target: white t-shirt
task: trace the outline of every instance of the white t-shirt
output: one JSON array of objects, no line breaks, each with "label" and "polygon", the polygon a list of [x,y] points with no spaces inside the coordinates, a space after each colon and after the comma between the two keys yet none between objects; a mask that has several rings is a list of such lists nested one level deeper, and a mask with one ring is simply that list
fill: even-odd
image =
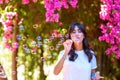
[{"label": "white t-shirt", "polygon": [[[91,74],[91,69],[93,69],[97,68],[96,59],[94,55],[90,63],[88,62],[88,58],[86,54],[85,54],[83,50],[80,51],[75,51],[76,55],[77,53],[78,55],[77,59],[73,62],[74,61],[69,61],[69,56],[67,56],[64,62],[62,71],[63,73],[63,80],[91,80],[91,76],[90,78]],[[58,59],[58,61],[61,59],[64,53],[64,50],[60,52]]]}]

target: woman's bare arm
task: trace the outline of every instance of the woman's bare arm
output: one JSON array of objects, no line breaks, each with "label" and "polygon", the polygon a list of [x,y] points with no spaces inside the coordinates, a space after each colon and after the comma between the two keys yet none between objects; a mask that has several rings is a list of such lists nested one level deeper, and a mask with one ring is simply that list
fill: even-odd
[{"label": "woman's bare arm", "polygon": [[63,43],[64,49],[65,50],[64,54],[60,60],[57,64],[54,69],[54,74],[57,75],[60,73],[63,67],[64,62],[66,58],[66,57],[71,49],[71,48],[73,41],[69,39],[67,40]]},{"label": "woman's bare arm", "polygon": [[65,53],[57,64],[54,69],[54,74],[57,75],[60,73],[63,67],[64,62],[66,58],[66,57]]}]

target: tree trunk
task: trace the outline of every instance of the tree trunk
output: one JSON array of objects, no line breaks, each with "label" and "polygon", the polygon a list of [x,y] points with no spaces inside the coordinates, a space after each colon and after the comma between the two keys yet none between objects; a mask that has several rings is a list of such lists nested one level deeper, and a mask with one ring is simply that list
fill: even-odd
[{"label": "tree trunk", "polygon": [[17,55],[17,51],[14,51],[12,55],[12,80],[17,80],[17,60],[16,62]]},{"label": "tree trunk", "polygon": [[44,73],[44,61],[45,60],[41,59],[42,56],[43,58],[43,51],[44,53],[43,47],[41,47],[41,51],[40,58],[41,61],[40,62],[40,80],[46,80],[46,75]]},{"label": "tree trunk", "polygon": [[[18,51],[18,47],[14,52],[13,50],[12,57],[12,80],[17,80],[17,58],[18,54],[17,56]],[[13,38],[13,42],[17,42],[18,44],[18,41],[16,37],[16,36],[18,33],[18,28],[17,30],[18,22],[18,15],[16,13],[14,26]]]}]

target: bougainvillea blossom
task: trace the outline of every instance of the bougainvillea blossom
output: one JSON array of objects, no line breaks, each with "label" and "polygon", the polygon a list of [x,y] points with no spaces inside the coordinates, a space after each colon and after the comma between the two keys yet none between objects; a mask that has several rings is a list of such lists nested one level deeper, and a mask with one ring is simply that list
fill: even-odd
[{"label": "bougainvillea blossom", "polygon": [[117,59],[120,59],[120,0],[100,0],[104,3],[101,5],[100,18],[105,21],[107,22],[105,24],[101,24],[100,29],[101,27],[102,36],[99,37],[100,42],[101,41],[104,41],[109,44],[110,44],[110,49],[109,47],[106,51],[106,54],[114,53],[115,54]]},{"label": "bougainvillea blossom", "polygon": [[[13,39],[13,33],[14,21],[13,20],[16,15],[16,12],[5,12],[4,15],[1,15],[1,19],[0,19],[2,24],[4,28],[4,33],[5,47],[6,47],[11,50],[14,51],[18,48],[18,43],[14,42],[12,44],[11,40]],[[6,17],[5,18],[5,16],[6,16]]]},{"label": "bougainvillea blossom", "polygon": [[69,0],[71,1],[65,0],[45,0],[45,5],[44,6],[46,10],[46,22],[59,22],[59,17],[60,19],[59,15],[59,11],[60,11],[62,7],[68,9],[69,8],[68,3],[74,8],[76,8],[78,1],[79,0]]},{"label": "bougainvillea blossom", "polygon": [[22,0],[22,4],[29,4],[30,0]]}]

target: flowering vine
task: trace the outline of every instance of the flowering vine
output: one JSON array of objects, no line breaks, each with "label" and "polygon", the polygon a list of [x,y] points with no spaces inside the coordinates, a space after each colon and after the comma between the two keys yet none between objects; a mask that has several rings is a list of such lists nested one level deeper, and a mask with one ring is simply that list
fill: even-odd
[{"label": "flowering vine", "polygon": [[[62,26],[63,25],[62,22],[59,22],[59,17],[60,19],[59,12],[62,8],[62,7],[66,9],[70,8],[69,7],[70,4],[73,8],[76,8],[78,1],[79,0],[43,0],[44,2],[44,6],[46,10],[45,17],[46,15],[46,22],[58,22],[59,26]],[[17,13],[13,11],[5,11],[5,12],[0,15],[2,15],[0,21],[2,24],[4,28],[4,34],[5,46],[11,50],[14,51],[18,48],[19,44],[17,42],[13,42],[12,40],[13,36],[13,30],[14,32],[13,28],[15,27],[14,24],[15,19],[13,18],[15,17]],[[62,38],[62,40],[64,40],[63,37],[63,35],[56,30],[54,30],[52,34],[52,36]],[[37,0],[23,0],[20,2],[24,5],[26,5],[32,2],[34,3],[39,1]],[[24,41],[24,39],[23,36],[20,34],[18,34],[17,36],[16,34],[17,40],[21,40],[22,37]],[[7,3],[6,4],[11,0],[0,0],[0,4],[1,4]],[[20,23],[19,29],[22,31],[23,29],[24,31],[24,26]],[[39,44],[38,42],[38,46],[41,46],[42,45],[41,41]],[[25,50],[29,52],[28,48],[25,47]],[[63,31],[64,33],[64,30]]]},{"label": "flowering vine", "polygon": [[13,51],[15,51],[18,47],[18,43],[16,42],[12,42],[13,34],[13,30],[14,32],[13,27],[15,27],[14,24],[14,20],[13,22],[15,15],[16,17],[16,12],[14,12],[8,11],[10,12],[6,12],[3,14],[2,15],[0,19],[0,21],[2,24],[4,28],[4,33],[5,47],[6,47]]},{"label": "flowering vine", "polygon": [[7,3],[10,1],[8,0],[0,0],[0,4]]},{"label": "flowering vine", "polygon": [[69,8],[68,3],[70,3],[70,5],[74,8],[76,8],[78,1],[79,0],[68,0],[70,1],[66,0],[43,0],[45,1],[46,15],[46,22],[59,22],[59,19],[60,17],[58,12],[60,11],[62,7],[66,9],[68,9]]},{"label": "flowering vine", "polygon": [[104,3],[101,5],[100,17],[101,19],[107,22],[107,23],[101,25],[100,27],[102,31],[100,32],[102,32],[102,36],[99,37],[100,42],[101,41],[104,41],[109,44],[110,44],[110,49],[109,47],[106,51],[107,54],[114,53],[115,53],[117,58],[120,58],[120,0],[100,0]]},{"label": "flowering vine", "polygon": [[[46,18],[46,22],[59,22],[60,14],[59,16],[59,11],[60,11],[62,7],[66,9],[67,9],[70,7],[68,6],[69,4],[74,8],[78,7],[77,6],[78,0],[44,0],[44,6],[46,10],[45,16]],[[38,1],[36,0],[22,0],[21,4],[22,3],[24,5],[26,5],[30,3],[30,2],[34,2],[34,3]],[[7,3],[10,1],[8,0],[0,0],[0,4]]]}]

